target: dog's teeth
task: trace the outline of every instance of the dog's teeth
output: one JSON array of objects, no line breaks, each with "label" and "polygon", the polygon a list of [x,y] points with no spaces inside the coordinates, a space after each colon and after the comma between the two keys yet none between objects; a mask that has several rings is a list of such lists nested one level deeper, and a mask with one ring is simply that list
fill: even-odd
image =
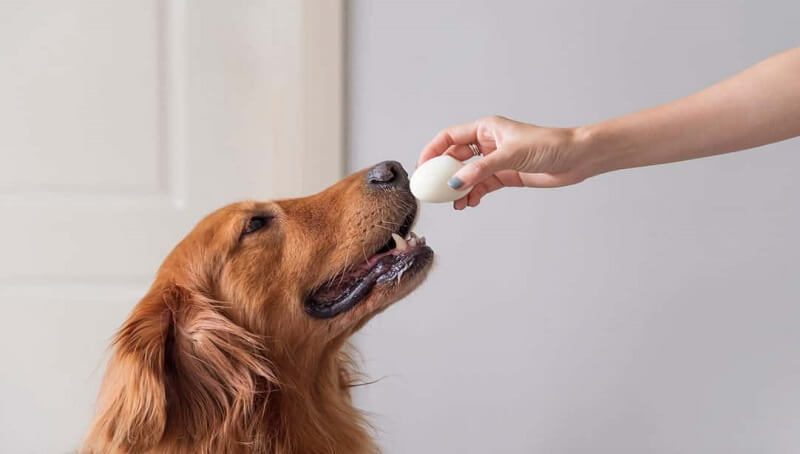
[{"label": "dog's teeth", "polygon": [[396,247],[395,248],[401,251],[405,251],[408,247],[408,245],[405,239],[400,236],[399,234],[393,233],[392,234],[392,238],[394,239]]}]

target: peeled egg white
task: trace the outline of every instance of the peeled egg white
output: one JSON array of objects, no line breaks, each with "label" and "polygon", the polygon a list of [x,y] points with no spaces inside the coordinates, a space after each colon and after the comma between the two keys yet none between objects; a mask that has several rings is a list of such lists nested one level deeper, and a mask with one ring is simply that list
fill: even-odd
[{"label": "peeled egg white", "polygon": [[467,188],[456,190],[452,189],[448,184],[449,179],[463,166],[462,162],[448,155],[441,155],[425,162],[415,171],[410,180],[410,189],[413,195],[418,199],[425,202],[436,203],[450,202],[458,199],[464,196],[469,192],[471,188]]}]

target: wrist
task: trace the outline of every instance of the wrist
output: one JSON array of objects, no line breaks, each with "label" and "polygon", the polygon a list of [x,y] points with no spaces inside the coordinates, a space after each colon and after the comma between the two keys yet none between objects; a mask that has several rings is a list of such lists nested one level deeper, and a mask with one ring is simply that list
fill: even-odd
[{"label": "wrist", "polygon": [[593,176],[625,168],[629,166],[627,162],[631,156],[632,146],[614,126],[611,122],[595,124],[577,127],[573,131],[573,140],[575,149],[583,165],[587,178]]}]

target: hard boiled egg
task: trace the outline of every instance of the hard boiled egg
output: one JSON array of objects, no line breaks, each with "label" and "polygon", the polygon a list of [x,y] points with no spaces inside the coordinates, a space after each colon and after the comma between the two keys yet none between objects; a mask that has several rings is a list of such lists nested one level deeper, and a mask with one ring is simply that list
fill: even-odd
[{"label": "hard boiled egg", "polygon": [[449,179],[465,164],[453,157],[448,155],[441,155],[425,162],[415,171],[410,180],[410,189],[413,195],[418,199],[425,202],[436,203],[450,202],[458,199],[464,196],[469,192],[471,188],[465,188],[457,190],[452,189],[448,184]]}]

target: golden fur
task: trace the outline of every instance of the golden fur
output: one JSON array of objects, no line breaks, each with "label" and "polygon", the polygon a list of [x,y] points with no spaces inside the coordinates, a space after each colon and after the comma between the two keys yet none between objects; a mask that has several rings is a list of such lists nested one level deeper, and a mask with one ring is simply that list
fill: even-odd
[{"label": "golden fur", "polygon": [[[347,338],[370,318],[412,290],[424,279],[424,271],[390,287],[377,289],[352,309],[331,319],[313,319],[303,311],[303,299],[312,290],[361,261],[387,241],[390,227],[398,225],[416,205],[407,190],[369,191],[362,171],[317,194],[306,198],[269,202],[243,202],[230,205],[207,216],[165,259],[150,290],[136,306],[115,337],[112,354],[99,396],[97,413],[81,453],[238,453],[301,454],[330,453],[364,454],[377,452],[364,417],[352,406],[349,389],[356,373],[347,353]],[[263,213],[271,217],[270,226],[243,237],[242,228],[254,214]]]}]

